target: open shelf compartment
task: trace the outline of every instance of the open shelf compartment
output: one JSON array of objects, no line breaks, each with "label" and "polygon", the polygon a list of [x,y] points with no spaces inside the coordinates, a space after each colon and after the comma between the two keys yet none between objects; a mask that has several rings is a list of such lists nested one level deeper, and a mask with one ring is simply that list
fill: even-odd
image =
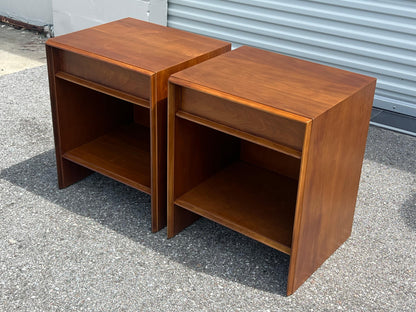
[{"label": "open shelf compartment", "polygon": [[103,86],[95,85],[59,71],[57,77],[56,86],[61,96],[57,104],[61,114],[62,129],[60,134],[63,139],[61,144],[62,158],[109,177],[151,195],[150,134],[150,115],[149,108],[144,105],[137,105],[138,98],[128,101],[132,96],[119,93],[112,95],[112,90]]},{"label": "open shelf compartment", "polygon": [[147,193],[151,194],[150,185],[150,138],[149,129],[136,124],[131,124],[116,129],[98,138],[64,153],[63,158],[71,161],[121,182]]},{"label": "open shelf compartment", "polygon": [[[205,217],[283,252],[291,255],[292,237],[297,196],[300,161],[298,155],[291,155],[251,142],[251,137],[246,140],[192,121],[179,114],[176,116],[175,131],[174,196],[173,209],[184,209],[196,215]],[[179,219],[184,213],[173,213]],[[176,220],[176,224],[183,224],[181,220]]]},{"label": "open shelf compartment", "polygon": [[244,234],[255,239],[259,240],[268,245],[290,255],[291,246],[295,203],[296,203],[297,181],[242,161],[238,161],[218,172],[188,192],[176,199],[175,204]]}]

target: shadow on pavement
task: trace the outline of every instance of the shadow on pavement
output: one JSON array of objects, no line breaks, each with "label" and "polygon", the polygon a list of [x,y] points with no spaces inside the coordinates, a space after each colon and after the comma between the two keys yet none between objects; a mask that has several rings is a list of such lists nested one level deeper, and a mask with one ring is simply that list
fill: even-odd
[{"label": "shadow on pavement", "polygon": [[[416,174],[416,159],[415,155],[416,147],[416,138],[409,135],[404,135],[391,131],[372,126],[369,130],[366,148],[365,159],[372,161],[406,172],[413,174]],[[410,198],[403,203],[400,210],[400,214],[403,220],[412,230],[416,230],[416,194],[413,194]],[[385,181],[380,181],[380,183],[385,183]]]},{"label": "shadow on pavement", "polygon": [[172,239],[166,239],[166,229],[154,234],[151,233],[150,196],[98,174],[94,174],[79,182],[62,190],[58,190],[54,150],[50,150],[1,171],[0,177],[9,182],[41,197],[74,213],[93,219],[103,225],[173,260],[186,266],[192,270],[219,277],[267,292],[285,295],[289,261],[289,256],[275,250],[206,219],[201,219]]},{"label": "shadow on pavement", "polygon": [[416,193],[415,193],[402,205],[400,212],[403,219],[408,227],[414,231],[416,231]]}]

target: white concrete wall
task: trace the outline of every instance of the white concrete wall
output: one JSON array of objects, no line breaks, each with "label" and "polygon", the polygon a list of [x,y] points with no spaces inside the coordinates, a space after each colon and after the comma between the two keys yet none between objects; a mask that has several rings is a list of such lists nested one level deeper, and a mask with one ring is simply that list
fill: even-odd
[{"label": "white concrete wall", "polygon": [[0,15],[30,24],[38,26],[42,26],[52,24],[53,19],[52,16],[52,0],[0,0]]},{"label": "white concrete wall", "polygon": [[56,36],[83,29],[104,23],[127,17],[131,17],[164,25],[167,23],[167,0],[76,0],[52,0],[53,12],[54,35]]}]

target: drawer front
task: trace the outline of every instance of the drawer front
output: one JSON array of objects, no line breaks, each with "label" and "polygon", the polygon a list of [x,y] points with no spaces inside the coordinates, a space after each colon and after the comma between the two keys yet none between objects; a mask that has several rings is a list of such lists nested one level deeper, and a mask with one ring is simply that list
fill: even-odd
[{"label": "drawer front", "polygon": [[248,133],[283,145],[301,151],[305,134],[306,124],[299,121],[287,118],[256,109],[251,107],[187,88],[182,88],[181,97],[181,103],[179,109],[186,112]]},{"label": "drawer front", "polygon": [[91,58],[71,52],[62,50],[58,50],[58,54],[59,66],[58,71],[62,71],[82,78],[96,83],[122,91],[146,100],[150,100],[150,92],[151,88],[150,83],[150,77],[138,72],[131,70],[109,63]]}]

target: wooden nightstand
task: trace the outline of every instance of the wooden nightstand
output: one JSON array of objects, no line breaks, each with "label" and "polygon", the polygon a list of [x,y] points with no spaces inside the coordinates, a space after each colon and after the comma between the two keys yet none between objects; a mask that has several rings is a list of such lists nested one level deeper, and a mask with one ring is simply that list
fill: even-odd
[{"label": "wooden nightstand", "polygon": [[151,195],[152,199],[152,230],[157,231],[166,225],[166,149],[167,81],[171,74],[230,50],[230,44],[217,40],[133,19],[128,18],[122,20],[95,27],[48,40],[46,44],[59,185],[62,188],[72,184],[94,171],[101,173]]},{"label": "wooden nightstand", "polygon": [[169,82],[168,145],[168,236],[172,237],[201,216],[208,218],[290,255],[290,260],[287,293],[291,294],[350,236],[376,80],[365,76],[249,47],[243,47],[172,75]]}]

